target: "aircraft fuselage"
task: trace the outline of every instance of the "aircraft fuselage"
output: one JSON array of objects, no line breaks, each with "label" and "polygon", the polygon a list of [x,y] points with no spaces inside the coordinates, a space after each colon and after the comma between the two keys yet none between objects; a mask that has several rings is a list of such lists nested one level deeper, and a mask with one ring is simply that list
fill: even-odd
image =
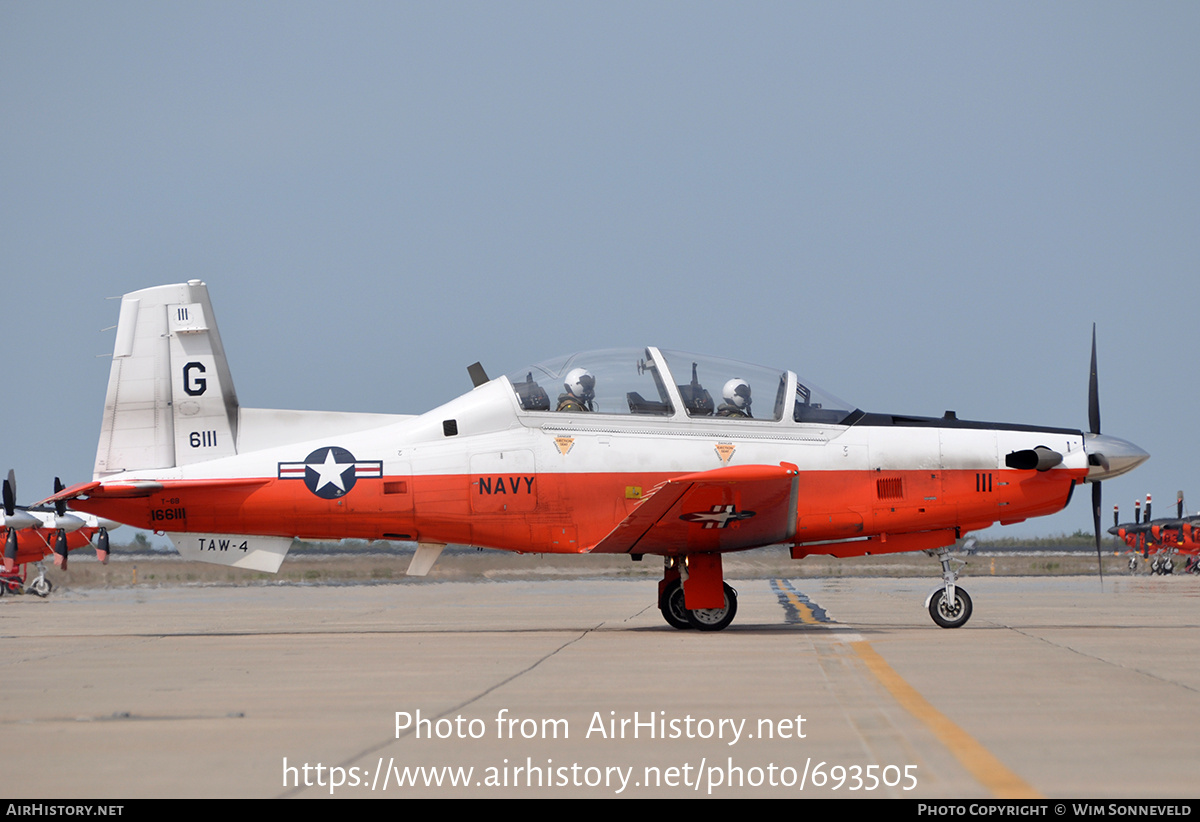
[{"label": "aircraft fuselage", "polygon": [[[1073,486],[1089,474],[1082,432],[947,421],[886,418],[891,424],[871,425],[870,416],[850,426],[774,421],[644,417],[521,411],[506,378],[499,378],[429,413],[376,429],[166,469],[128,472],[105,479],[106,487],[159,481],[163,488],[143,496],[80,498],[77,508],[140,527],[167,532],[225,532],[319,539],[389,539],[468,544],[521,552],[580,553],[598,545],[657,485],[683,473],[753,465],[796,465],[794,544],[851,540],[873,535],[952,530],[966,531],[1052,513],[1066,506]],[[1007,468],[1004,455],[1039,446],[1063,454],[1062,464],[1044,471]],[[811,552],[844,555],[889,550],[887,542],[814,547]],[[742,523],[734,521],[689,524],[692,531],[736,531]],[[686,553],[686,542],[674,548],[645,553]],[[735,507],[739,502],[735,484],[725,496]],[[892,550],[913,550],[897,540]]]}]

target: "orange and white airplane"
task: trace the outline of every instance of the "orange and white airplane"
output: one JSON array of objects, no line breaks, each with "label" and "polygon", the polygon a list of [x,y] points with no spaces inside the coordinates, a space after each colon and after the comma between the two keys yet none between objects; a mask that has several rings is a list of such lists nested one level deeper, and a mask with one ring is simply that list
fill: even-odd
[{"label": "orange and white airplane", "polygon": [[936,624],[955,628],[967,622],[973,605],[951,569],[947,550],[963,532],[1060,511],[1079,483],[1098,481],[1130,471],[1149,456],[1130,442],[1100,435],[1093,348],[1091,431],[957,420],[866,413],[813,387],[794,372],[651,347],[588,352],[561,358],[490,379],[478,362],[468,369],[476,387],[465,395],[418,416],[249,409],[238,403],[205,283],[196,280],[128,293],[122,301],[94,477],[53,497],[100,516],[167,533],[185,558],[274,572],[295,539],[413,540],[418,546],[407,573],[425,574],[448,542],[534,553],[619,553],[665,557],[658,603],[668,624],[717,631],[733,621],[736,593],[722,578],[722,553],[786,544],[796,559],[815,553],[842,557],[914,550],[937,552],[944,578],[927,603]]},{"label": "orange and white airplane", "polygon": [[[66,569],[68,552],[94,544],[97,556],[105,564],[109,553],[109,530],[118,527],[119,523],[91,515],[68,511],[61,500],[52,508],[39,509],[15,505],[16,486],[14,473],[11,469],[3,484],[3,509],[0,513],[0,530],[4,535],[4,551],[3,570],[0,574],[0,595],[6,589],[27,591],[44,597],[50,593],[53,585],[46,578],[42,560],[52,555],[56,565]],[[30,562],[38,565],[38,575],[28,582],[27,566]],[[62,491],[62,485],[56,481],[56,491]]]},{"label": "orange and white airplane", "polygon": [[[1144,520],[1140,500],[1135,502],[1135,520],[1131,523],[1119,523],[1119,510],[1114,505],[1114,526],[1108,529],[1108,533],[1121,539],[1133,552],[1130,561],[1130,570],[1136,570],[1138,566],[1137,555],[1141,554],[1143,560],[1154,554],[1151,570],[1152,574],[1171,574],[1175,568],[1172,555],[1176,554],[1194,557],[1200,556],[1200,515],[1184,516],[1184,494],[1181,490],[1177,496],[1176,518],[1151,520],[1152,499],[1150,493],[1146,495]],[[1186,570],[1191,573],[1200,573],[1197,561],[1193,560],[1186,565]]]}]

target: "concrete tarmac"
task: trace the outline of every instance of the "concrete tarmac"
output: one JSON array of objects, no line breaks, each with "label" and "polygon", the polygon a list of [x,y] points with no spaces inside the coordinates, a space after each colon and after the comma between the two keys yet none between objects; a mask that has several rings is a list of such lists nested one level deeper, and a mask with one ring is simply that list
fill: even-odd
[{"label": "concrete tarmac", "polygon": [[1161,798],[1194,796],[1200,722],[1200,581],[1193,577],[1106,578],[1103,593],[1095,577],[986,578],[963,579],[976,607],[971,623],[959,630],[939,630],[922,607],[933,579],[737,579],[739,616],[724,633],[678,631],[666,626],[653,604],[656,584],[645,579],[92,589],[1,599],[0,764],[7,795],[43,798],[234,797],[678,797]]}]

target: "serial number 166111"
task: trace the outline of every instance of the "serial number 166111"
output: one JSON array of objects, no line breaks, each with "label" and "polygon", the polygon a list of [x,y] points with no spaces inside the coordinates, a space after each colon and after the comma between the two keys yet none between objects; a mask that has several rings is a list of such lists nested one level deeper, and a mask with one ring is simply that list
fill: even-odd
[{"label": "serial number 166111", "polygon": [[156,522],[182,520],[186,519],[185,507],[176,507],[174,508],[151,509],[151,520]]}]

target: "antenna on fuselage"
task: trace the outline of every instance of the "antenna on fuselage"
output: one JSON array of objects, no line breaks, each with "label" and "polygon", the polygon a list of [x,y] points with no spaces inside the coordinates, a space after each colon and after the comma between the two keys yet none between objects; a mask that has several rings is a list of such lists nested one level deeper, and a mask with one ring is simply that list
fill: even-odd
[{"label": "antenna on fuselage", "polygon": [[479,387],[490,381],[481,363],[477,361],[467,367],[468,373],[473,383],[474,387]]}]

